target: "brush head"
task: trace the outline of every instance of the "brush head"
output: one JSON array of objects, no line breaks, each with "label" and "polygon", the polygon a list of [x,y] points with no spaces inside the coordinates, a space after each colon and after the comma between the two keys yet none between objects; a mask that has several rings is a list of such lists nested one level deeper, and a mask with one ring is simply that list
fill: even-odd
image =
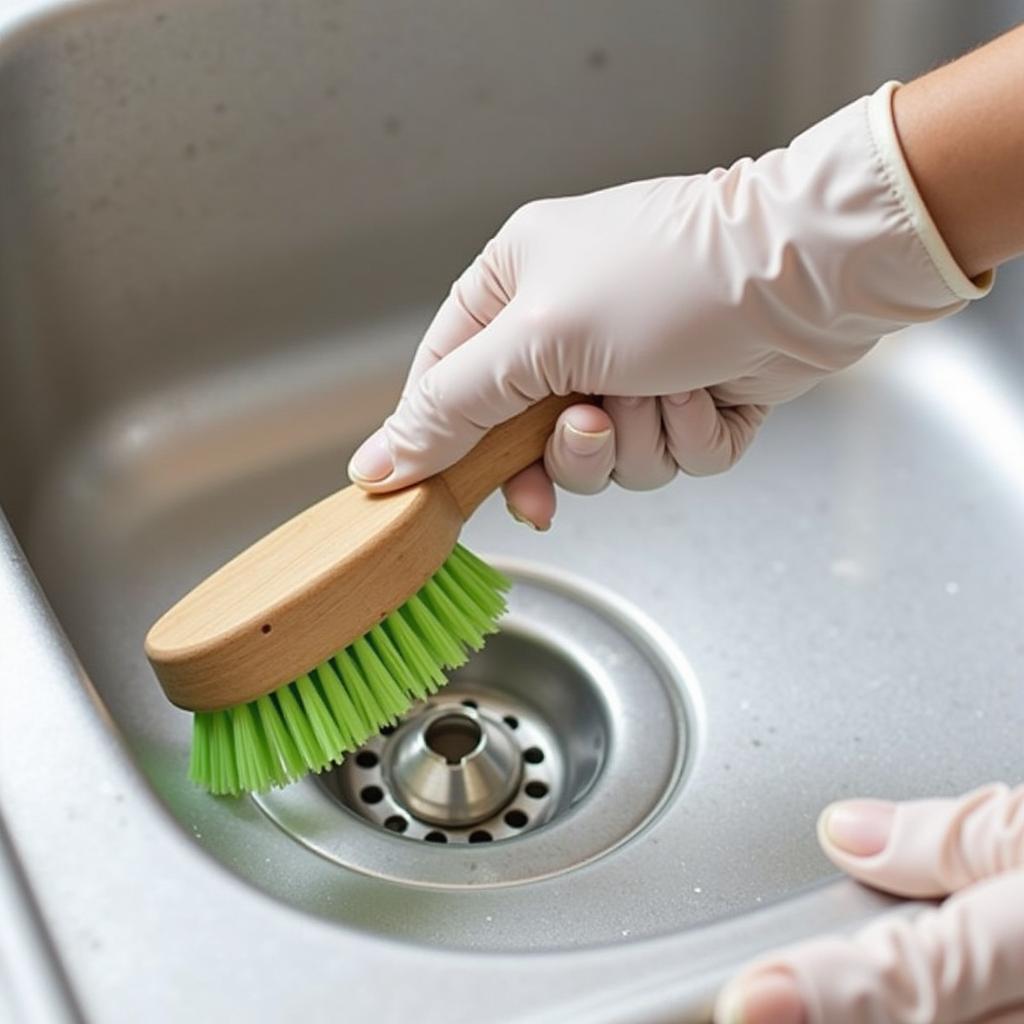
[{"label": "brush head", "polygon": [[510,585],[502,575],[458,545],[443,564],[413,596],[366,633],[273,692],[227,710],[199,712],[195,714],[190,779],[216,795],[232,795],[286,785],[306,773],[324,770],[410,709],[413,701],[431,695],[445,682],[445,672],[465,661],[468,649],[479,649],[505,609],[503,591]]},{"label": "brush head", "polygon": [[420,590],[452,552],[464,517],[442,478],[432,478],[405,490],[385,495],[371,495],[351,486],[328,497],[277,528],[208,577],[157,621],[146,638],[146,653],[168,698],[181,708],[208,712],[246,703],[283,686],[362,636]]}]

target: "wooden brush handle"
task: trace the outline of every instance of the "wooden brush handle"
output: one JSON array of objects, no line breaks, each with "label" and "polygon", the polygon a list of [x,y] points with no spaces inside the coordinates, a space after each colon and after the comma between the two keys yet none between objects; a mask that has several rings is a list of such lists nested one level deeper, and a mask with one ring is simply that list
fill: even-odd
[{"label": "wooden brush handle", "polygon": [[538,402],[513,418],[491,429],[467,455],[439,475],[449,489],[466,521],[482,501],[512,476],[543,457],[546,443],[560,414],[571,405],[588,400],[577,393],[564,396],[552,395]]}]

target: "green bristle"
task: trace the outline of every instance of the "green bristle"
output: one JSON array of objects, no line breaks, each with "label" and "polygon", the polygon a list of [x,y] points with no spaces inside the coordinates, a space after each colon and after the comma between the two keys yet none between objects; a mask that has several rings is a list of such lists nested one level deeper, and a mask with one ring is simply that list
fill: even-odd
[{"label": "green bristle", "polygon": [[464,649],[458,641],[435,616],[418,594],[410,598],[402,607],[401,612],[407,615],[410,625],[417,634],[439,666],[443,668],[453,668],[463,663],[465,659]]},{"label": "green bristle", "polygon": [[425,584],[422,590],[424,600],[438,619],[452,636],[464,644],[478,650],[483,644],[483,636],[473,623],[449,598],[435,576]]},{"label": "green bristle", "polygon": [[443,567],[434,575],[434,580],[451,602],[472,625],[475,635],[482,638],[494,631],[493,615],[489,614],[479,605],[470,592],[461,587],[452,574]]},{"label": "green bristle", "polygon": [[240,789],[250,790],[261,784],[262,780],[274,774],[270,759],[268,746],[260,734],[257,718],[251,706],[247,704],[230,709]]},{"label": "green bristle", "polygon": [[490,621],[492,628],[494,620],[504,612],[506,607],[504,597],[501,591],[495,589],[479,575],[471,564],[453,556],[446,563],[444,568],[459,589],[464,592]]},{"label": "green bristle", "polygon": [[190,780],[200,785],[207,786],[210,778],[210,769],[209,732],[212,719],[212,715],[208,713],[194,715],[192,743],[188,775]]},{"label": "green bristle", "polygon": [[379,723],[383,718],[383,714],[367,685],[349,649],[345,649],[337,653],[333,659],[337,667],[340,678],[358,713],[361,724],[361,732],[366,735],[370,735],[380,729]]},{"label": "green bristle", "polygon": [[348,693],[330,662],[324,662],[315,669],[322,690],[329,705],[334,719],[343,735],[343,750],[353,750],[362,742],[360,738],[366,733],[362,720]]},{"label": "green bristle", "polygon": [[434,693],[446,680],[441,668],[431,656],[418,635],[410,626],[401,613],[397,612],[387,617],[383,625],[385,629],[414,678],[423,685],[428,694]]},{"label": "green bristle", "polygon": [[427,695],[426,687],[418,682],[411,669],[404,661],[381,624],[377,624],[368,634],[368,640],[378,658],[402,694],[421,699]]},{"label": "green bristle", "polygon": [[240,789],[238,776],[235,746],[228,711],[214,712],[210,730],[210,767],[211,791],[220,794],[232,793]]},{"label": "green bristle", "polygon": [[343,750],[344,744],[341,732],[309,675],[305,673],[293,684],[298,691],[303,710],[316,742],[318,754],[324,765],[330,764]]},{"label": "green bristle", "polygon": [[457,545],[451,557],[456,563],[464,565],[476,574],[480,580],[494,592],[499,594],[511,588],[511,581],[499,571],[461,545]]},{"label": "green bristle", "polygon": [[465,662],[468,648],[479,649],[505,609],[503,593],[510,585],[507,578],[458,545],[426,585],[369,632],[295,680],[247,704],[224,711],[195,713],[189,777],[212,793],[234,795],[288,784],[309,771],[319,772],[410,710],[412,701],[432,694],[446,682],[444,672]]},{"label": "green bristle", "polygon": [[409,706],[408,700],[400,690],[367,640],[366,635],[356,640],[351,646],[368,689],[374,696],[381,711],[376,720],[377,728],[393,723]]},{"label": "green bristle", "polygon": [[316,748],[316,740],[309,722],[305,716],[294,691],[294,684],[288,684],[275,692],[282,717],[294,741],[305,766],[312,770],[318,771],[325,767],[329,760],[321,758]]},{"label": "green bristle", "polygon": [[256,712],[261,724],[263,737],[268,746],[269,759],[272,769],[270,780],[278,786],[286,785],[304,772],[304,763],[272,697],[268,695],[264,695],[254,702]]}]

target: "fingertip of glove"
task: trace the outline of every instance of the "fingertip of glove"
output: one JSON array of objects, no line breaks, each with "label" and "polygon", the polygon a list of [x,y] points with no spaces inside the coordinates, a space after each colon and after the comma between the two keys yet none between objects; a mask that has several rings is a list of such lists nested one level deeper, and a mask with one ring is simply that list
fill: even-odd
[{"label": "fingertip of glove", "polygon": [[348,464],[348,475],[353,482],[362,485],[378,485],[383,483],[394,473],[395,463],[383,428],[377,431],[364,441],[353,455]]},{"label": "fingertip of glove", "polygon": [[838,802],[827,807],[820,816],[818,826],[819,837],[826,852],[830,848],[848,856],[863,858],[875,856],[883,852],[888,845],[897,806],[889,801],[858,799]]},{"label": "fingertip of glove", "polygon": [[789,975],[776,970],[769,970],[733,982],[724,989],[716,1003],[713,1020],[715,1024],[806,1024],[807,1018],[803,999],[795,981]]},{"label": "fingertip of glove", "polygon": [[594,431],[582,430],[567,420],[564,424],[562,430],[562,438],[566,447],[572,454],[583,457],[588,457],[601,453],[613,437],[611,428]]},{"label": "fingertip of glove", "polygon": [[551,525],[550,521],[542,525],[535,521],[529,517],[510,502],[506,501],[506,507],[507,511],[512,518],[518,523],[522,524],[537,532],[547,532]]}]

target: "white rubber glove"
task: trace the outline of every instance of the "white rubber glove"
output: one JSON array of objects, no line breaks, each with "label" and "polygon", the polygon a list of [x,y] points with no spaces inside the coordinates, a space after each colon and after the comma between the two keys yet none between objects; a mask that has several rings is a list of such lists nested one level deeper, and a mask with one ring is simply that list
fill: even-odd
[{"label": "white rubber glove", "polygon": [[850,938],[829,938],[808,942],[756,964],[724,990],[716,1010],[715,1024],[951,1024],[1024,1022],[1024,790],[994,784],[957,799],[927,800],[896,804],[874,801],[847,801],[828,808],[819,822],[819,837],[829,858],[860,881],[902,896],[928,898],[956,893],[937,910],[926,910],[913,917],[889,915]]},{"label": "white rubber glove", "polygon": [[587,493],[602,489],[610,478],[629,488],[646,489],[665,484],[679,468],[692,475],[718,472],[731,466],[747,447],[770,406],[793,398],[865,354],[881,336],[903,326],[948,315],[987,291],[990,282],[972,283],[957,266],[923,205],[901,154],[890,109],[894,82],[858,100],[798,136],[788,147],[700,175],[643,181],[577,197],[533,202],[517,211],[455,284],[420,344],[398,409],[356,454],[348,470],[354,481],[372,491],[391,490],[439,471],[466,453],[486,430],[552,392],[604,396],[603,407],[577,406],[565,411],[549,444],[543,467],[531,467],[505,487],[511,507],[543,529],[555,511],[550,477],[569,490]]}]

